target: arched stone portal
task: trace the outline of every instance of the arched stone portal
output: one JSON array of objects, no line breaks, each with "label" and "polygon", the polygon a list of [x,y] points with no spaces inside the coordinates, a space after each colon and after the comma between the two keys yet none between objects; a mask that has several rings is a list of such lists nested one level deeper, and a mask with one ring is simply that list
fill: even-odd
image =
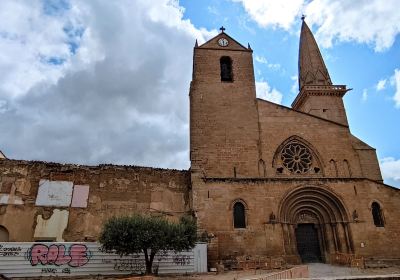
[{"label": "arched stone portal", "polygon": [[323,187],[309,186],[297,188],[289,192],[282,200],[279,209],[279,220],[282,226],[285,253],[288,259],[300,259],[304,262],[317,261],[330,262],[330,255],[336,252],[347,253],[352,253],[354,252],[352,239],[349,224],[348,214],[341,200],[331,191]]}]

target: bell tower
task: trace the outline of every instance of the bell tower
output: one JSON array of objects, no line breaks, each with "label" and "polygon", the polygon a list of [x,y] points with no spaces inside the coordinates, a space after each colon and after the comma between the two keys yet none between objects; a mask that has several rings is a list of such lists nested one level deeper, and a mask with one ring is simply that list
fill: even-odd
[{"label": "bell tower", "polygon": [[293,109],[307,113],[348,126],[348,123],[343,101],[343,97],[348,90],[345,85],[333,85],[330,76],[315,39],[311,31],[305,21],[303,15],[302,20],[303,20],[301,30],[299,49],[299,88],[300,92],[292,104]]},{"label": "bell tower", "polygon": [[198,172],[207,177],[256,177],[258,173],[258,120],[252,52],[251,47],[245,47],[228,35],[222,26],[219,34],[200,46],[196,43],[194,49],[192,81],[190,87],[190,156],[192,172]]}]

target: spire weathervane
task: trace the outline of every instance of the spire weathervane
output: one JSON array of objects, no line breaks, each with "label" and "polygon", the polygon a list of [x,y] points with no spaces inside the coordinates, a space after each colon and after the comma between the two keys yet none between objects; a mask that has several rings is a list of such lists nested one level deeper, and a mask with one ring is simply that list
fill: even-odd
[{"label": "spire weathervane", "polygon": [[306,17],[306,15],[302,14],[301,20],[304,21]]},{"label": "spire weathervane", "polygon": [[220,29],[222,34],[223,33],[225,33],[223,32],[227,29],[226,28],[225,29],[222,25]]}]

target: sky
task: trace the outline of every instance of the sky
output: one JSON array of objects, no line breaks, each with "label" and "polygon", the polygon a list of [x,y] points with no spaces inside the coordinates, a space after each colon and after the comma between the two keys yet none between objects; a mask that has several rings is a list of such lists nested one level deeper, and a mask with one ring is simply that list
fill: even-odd
[{"label": "sky", "polygon": [[298,92],[297,69],[299,34],[303,13],[315,36],[334,84],[344,84],[353,89],[344,98],[351,132],[376,149],[385,182],[400,188],[400,35],[400,14],[397,8],[399,0],[280,0],[112,0],[0,0],[0,149],[8,158],[94,165],[104,163],[135,165],[182,169],[189,169],[189,104],[188,94],[191,77],[193,48],[196,38],[200,44],[217,34],[222,25],[226,28],[226,32],[244,45],[250,44],[253,50],[257,96],[289,107]]}]

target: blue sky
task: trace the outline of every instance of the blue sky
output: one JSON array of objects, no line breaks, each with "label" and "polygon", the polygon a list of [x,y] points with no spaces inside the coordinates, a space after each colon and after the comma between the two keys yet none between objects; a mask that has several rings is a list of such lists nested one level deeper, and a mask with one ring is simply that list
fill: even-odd
[{"label": "blue sky", "polygon": [[192,54],[195,38],[201,43],[216,35],[221,24],[226,27],[226,32],[243,44],[250,43],[253,51],[258,96],[290,107],[297,92],[297,66],[299,33],[302,13],[315,35],[333,82],[353,88],[344,99],[351,130],[353,134],[377,149],[386,183],[400,187],[400,156],[398,123],[400,119],[400,15],[397,11],[398,1],[297,0],[278,1],[270,0],[156,0],[152,1],[138,0],[93,1],[71,0],[1,0],[0,5],[0,116],[0,149],[10,158],[93,164],[105,163],[142,165],[184,169],[189,168],[188,151],[188,89],[191,76]]}]

